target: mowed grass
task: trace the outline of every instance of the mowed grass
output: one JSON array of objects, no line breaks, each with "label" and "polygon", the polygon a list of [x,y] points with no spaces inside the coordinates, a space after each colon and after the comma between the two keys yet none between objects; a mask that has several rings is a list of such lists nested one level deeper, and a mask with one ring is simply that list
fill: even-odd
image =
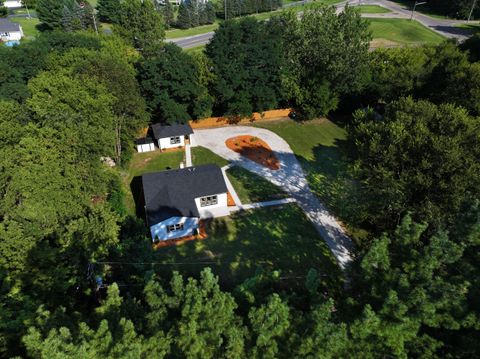
[{"label": "mowed grass", "polygon": [[[339,287],[341,273],[331,252],[302,211],[295,204],[291,204],[276,208],[264,208],[241,213],[228,217],[215,219],[207,225],[208,239],[187,242],[177,246],[160,248],[156,253],[156,261],[166,264],[172,262],[171,269],[179,271],[185,275],[196,276],[205,267],[211,267],[214,273],[219,275],[221,283],[228,288],[232,288],[259,273],[260,269],[264,271],[279,271],[279,275],[282,279],[282,284],[289,288],[304,287],[305,277],[311,267],[317,270],[326,288]],[[172,263],[181,263],[176,265]]]},{"label": "mowed grass", "polygon": [[370,22],[370,29],[374,39],[382,39],[406,45],[425,44],[438,44],[445,40],[445,38],[416,21],[411,21],[407,19],[368,19]]},{"label": "mowed grass", "polygon": [[288,197],[284,191],[275,185],[265,179],[238,166],[235,166],[227,170],[227,175],[234,188],[243,204],[279,199]]},{"label": "mowed grass", "polygon": [[132,193],[132,182],[135,178],[147,173],[179,168],[180,164],[184,159],[184,150],[178,150],[166,152],[160,152],[158,149],[155,151],[144,153],[135,153],[129,164],[128,168],[122,172],[122,174],[125,196],[125,204],[130,214],[135,214],[136,211],[134,197]]},{"label": "mowed grass", "polygon": [[376,14],[387,13],[391,12],[391,11],[381,6],[377,5],[361,5],[354,8],[359,9],[360,13],[369,14]]},{"label": "mowed grass", "polygon": [[217,155],[210,150],[201,146],[191,147],[192,155],[192,162],[195,166],[199,165],[208,164],[215,164],[221,167],[228,165],[229,161]]},{"label": "mowed grass", "polygon": [[188,29],[175,29],[169,30],[165,32],[165,38],[168,39],[180,38],[185,37],[197,35],[206,33],[211,32],[218,28],[219,24],[218,20],[216,22],[212,24],[204,25]]},{"label": "mowed grass", "polygon": [[296,155],[307,175],[307,179],[311,188],[317,195],[338,218],[342,220],[353,239],[359,244],[368,234],[357,225],[362,222],[362,202],[359,198],[360,185],[351,179],[349,172],[349,160],[346,154],[347,150],[346,131],[338,125],[326,119],[320,119],[301,123],[292,120],[254,124],[257,126],[271,130],[286,140]]},{"label": "mowed grass", "polygon": [[29,40],[33,39],[39,35],[39,31],[36,26],[40,24],[40,23],[39,19],[35,18],[30,18],[30,19],[22,17],[13,17],[9,19],[13,22],[15,22],[20,24],[22,28],[24,33],[25,39]]}]

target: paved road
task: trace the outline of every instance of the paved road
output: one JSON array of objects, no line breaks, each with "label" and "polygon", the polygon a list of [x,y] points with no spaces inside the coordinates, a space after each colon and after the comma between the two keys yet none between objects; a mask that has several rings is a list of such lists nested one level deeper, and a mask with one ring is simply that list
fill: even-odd
[{"label": "paved road", "polygon": [[[327,209],[311,191],[302,168],[296,157],[287,142],[271,131],[259,128],[242,126],[194,130],[196,143],[200,146],[206,147],[218,155],[254,173],[263,177],[286,191],[298,204],[309,218],[336,258],[340,266],[344,269],[352,260],[351,252],[353,244],[333,215],[329,213]],[[275,171],[262,166],[241,156],[228,148],[225,144],[226,139],[239,135],[252,135],[262,139],[268,143],[280,161],[280,169]]]},{"label": "paved road", "polygon": [[[436,32],[448,38],[455,38],[461,41],[465,40],[469,35],[467,30],[456,27],[456,25],[467,22],[463,20],[453,20],[437,19],[415,12],[414,19]],[[335,4],[339,12],[343,11],[347,3],[353,6],[360,5],[380,5],[391,10],[391,13],[381,14],[363,14],[362,17],[373,18],[411,18],[411,9],[399,4],[386,0],[351,0]],[[203,34],[181,38],[166,40],[172,42],[185,49],[206,45],[214,35],[214,31]],[[283,6],[288,7],[305,3],[301,1]]]}]

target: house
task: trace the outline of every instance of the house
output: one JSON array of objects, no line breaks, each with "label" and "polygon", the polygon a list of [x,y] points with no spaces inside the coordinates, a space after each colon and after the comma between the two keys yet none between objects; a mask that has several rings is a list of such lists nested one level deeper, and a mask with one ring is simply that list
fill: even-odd
[{"label": "house", "polygon": [[150,137],[146,137],[144,138],[143,138],[136,140],[137,151],[140,153],[154,151],[155,149],[154,140]]},{"label": "house", "polygon": [[212,164],[198,166],[146,174],[142,176],[142,182],[147,224],[150,229],[151,237],[154,242],[176,239],[196,234],[202,219],[225,216],[229,215],[227,195],[228,190],[220,167]]},{"label": "house", "polygon": [[193,131],[189,124],[169,124],[171,125],[161,124],[157,123],[150,126],[153,137],[157,143],[160,150],[183,147],[187,144],[194,145],[193,140]]},{"label": "house", "polygon": [[21,8],[22,6],[22,1],[20,0],[6,0],[3,2],[3,6],[7,8]]},{"label": "house", "polygon": [[5,18],[0,18],[0,41],[5,42],[18,42],[23,36],[23,31],[21,26],[17,23],[12,22],[9,20]]}]

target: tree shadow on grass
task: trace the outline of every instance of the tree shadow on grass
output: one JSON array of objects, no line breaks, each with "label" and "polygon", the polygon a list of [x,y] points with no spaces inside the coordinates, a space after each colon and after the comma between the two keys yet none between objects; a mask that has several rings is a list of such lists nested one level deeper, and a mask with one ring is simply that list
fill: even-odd
[{"label": "tree shadow on grass", "polygon": [[281,284],[291,289],[304,289],[305,278],[310,268],[315,268],[321,275],[322,281],[321,285],[328,289],[341,287],[341,272],[332,254],[313,226],[300,209],[295,204],[276,208],[265,208],[236,214],[229,218],[219,218],[212,221],[207,225],[208,238],[200,241],[188,242],[179,246],[164,248],[158,251],[158,258],[171,263],[191,263],[177,267],[184,274],[198,276],[199,272],[206,266],[210,266],[219,277],[222,287],[230,290],[247,279],[253,277],[260,267],[263,271],[280,270]]},{"label": "tree shadow on grass", "polygon": [[140,176],[134,176],[130,184],[130,188],[133,198],[135,205],[135,210],[136,216],[140,218],[145,219],[145,203],[143,194],[142,177]]},{"label": "tree shadow on grass", "polygon": [[335,140],[335,146],[327,146],[319,145],[312,149],[314,160],[308,160],[298,155],[298,158],[307,175],[307,179],[312,190],[321,200],[346,226],[350,236],[352,236],[357,245],[369,235],[361,226],[364,222],[365,204],[362,198],[362,188],[360,183],[353,178],[351,167],[353,161],[348,155],[351,150],[351,144],[345,140]]}]

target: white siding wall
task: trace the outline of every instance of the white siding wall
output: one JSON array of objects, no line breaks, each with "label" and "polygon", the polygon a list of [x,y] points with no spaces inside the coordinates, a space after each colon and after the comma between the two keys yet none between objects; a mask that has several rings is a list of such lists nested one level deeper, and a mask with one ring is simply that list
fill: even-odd
[{"label": "white siding wall", "polygon": [[[168,219],[157,224],[151,226],[150,228],[152,240],[155,241],[156,237],[161,241],[171,239],[179,238],[191,235],[195,232],[193,231],[198,228],[199,219],[194,217],[172,217]],[[167,232],[167,225],[179,224],[180,223],[184,223],[184,230],[182,231]]]},{"label": "white siding wall", "polygon": [[147,144],[137,145],[137,151],[140,153],[154,151],[155,149],[154,143],[149,143],[151,144]]},{"label": "white siding wall", "polygon": [[170,137],[164,138],[162,138],[158,140],[158,144],[160,149],[165,149],[176,148],[185,146],[184,136],[179,136],[180,138],[180,143],[176,144],[171,144],[170,141]]},{"label": "white siding wall", "polygon": [[200,198],[196,198],[195,201],[197,207],[200,214],[201,218],[207,218],[225,216],[229,214],[228,205],[227,193],[220,193],[222,194],[217,194],[218,204],[213,206],[201,207],[200,202]]},{"label": "white siding wall", "polygon": [[0,33],[0,38],[4,41],[17,41],[21,40],[23,36],[23,32],[10,32],[6,33]]},{"label": "white siding wall", "polygon": [[3,6],[9,8],[17,8],[22,7],[22,5],[21,0],[7,0],[5,1]]}]

